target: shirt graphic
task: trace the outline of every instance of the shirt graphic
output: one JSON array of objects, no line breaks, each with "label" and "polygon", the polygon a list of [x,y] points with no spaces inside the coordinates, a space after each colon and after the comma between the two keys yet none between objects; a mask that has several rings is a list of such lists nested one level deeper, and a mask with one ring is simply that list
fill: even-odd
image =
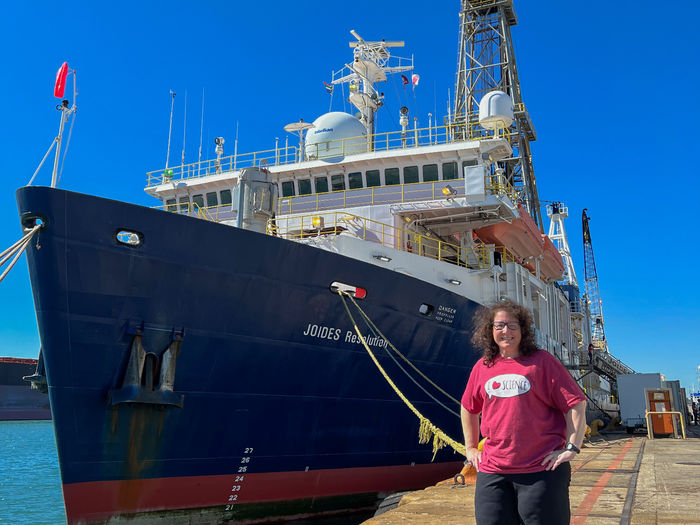
[{"label": "shirt graphic", "polygon": [[524,375],[512,374],[504,374],[496,376],[488,380],[485,385],[485,390],[490,399],[492,397],[508,398],[527,393],[531,387],[529,380]]}]

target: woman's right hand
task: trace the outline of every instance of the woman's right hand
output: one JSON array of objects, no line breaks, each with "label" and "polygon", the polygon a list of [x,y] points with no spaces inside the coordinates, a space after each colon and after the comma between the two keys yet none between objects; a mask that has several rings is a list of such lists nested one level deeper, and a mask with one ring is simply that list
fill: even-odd
[{"label": "woman's right hand", "polygon": [[481,460],[482,452],[475,447],[471,447],[466,449],[466,458],[468,462],[478,470],[479,470],[479,464]]}]

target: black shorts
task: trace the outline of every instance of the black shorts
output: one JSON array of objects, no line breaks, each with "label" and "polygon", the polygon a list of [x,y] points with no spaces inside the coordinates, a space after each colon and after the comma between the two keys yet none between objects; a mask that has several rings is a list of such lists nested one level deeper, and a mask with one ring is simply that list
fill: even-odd
[{"label": "black shorts", "polygon": [[477,525],[568,525],[570,521],[569,490],[571,475],[571,465],[565,461],[556,470],[522,474],[500,474],[478,473],[475,494],[475,513]]}]

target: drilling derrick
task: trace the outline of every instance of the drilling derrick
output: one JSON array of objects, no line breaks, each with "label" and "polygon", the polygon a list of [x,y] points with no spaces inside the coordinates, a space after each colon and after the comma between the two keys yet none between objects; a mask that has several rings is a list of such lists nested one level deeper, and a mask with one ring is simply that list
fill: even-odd
[{"label": "drilling derrick", "polygon": [[500,164],[507,179],[518,191],[528,210],[540,229],[544,232],[529,142],[536,140],[536,134],[528,113],[523,104],[518,76],[510,27],[517,24],[517,18],[513,6],[513,0],[461,0],[459,53],[454,108],[451,124],[456,138],[467,140],[485,136],[485,131],[478,123],[478,106],[483,96],[490,91],[499,90],[509,94],[514,104],[514,121],[507,133],[513,148],[513,157]]},{"label": "drilling derrick", "polygon": [[584,208],[582,215],[582,222],[584,253],[585,297],[589,307],[591,323],[592,344],[602,352],[608,353],[608,348],[604,330],[604,321],[602,309],[602,301],[600,297],[597,274],[589,226],[589,218]]}]

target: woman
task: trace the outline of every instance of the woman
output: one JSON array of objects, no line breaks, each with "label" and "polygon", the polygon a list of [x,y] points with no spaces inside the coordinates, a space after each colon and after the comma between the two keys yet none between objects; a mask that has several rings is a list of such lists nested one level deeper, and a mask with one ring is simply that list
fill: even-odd
[{"label": "woman", "polygon": [[[481,311],[476,321],[472,342],[483,351],[483,356],[473,367],[462,401],[461,416],[468,461],[478,469],[475,497],[475,517],[478,525],[535,524],[568,525],[570,520],[569,489],[571,471],[569,462],[580,451],[585,433],[585,396],[571,376],[554,356],[536,347],[531,313],[525,308],[509,300]],[[487,438],[482,452],[478,451],[479,433],[479,414],[481,414],[481,434]]]}]

